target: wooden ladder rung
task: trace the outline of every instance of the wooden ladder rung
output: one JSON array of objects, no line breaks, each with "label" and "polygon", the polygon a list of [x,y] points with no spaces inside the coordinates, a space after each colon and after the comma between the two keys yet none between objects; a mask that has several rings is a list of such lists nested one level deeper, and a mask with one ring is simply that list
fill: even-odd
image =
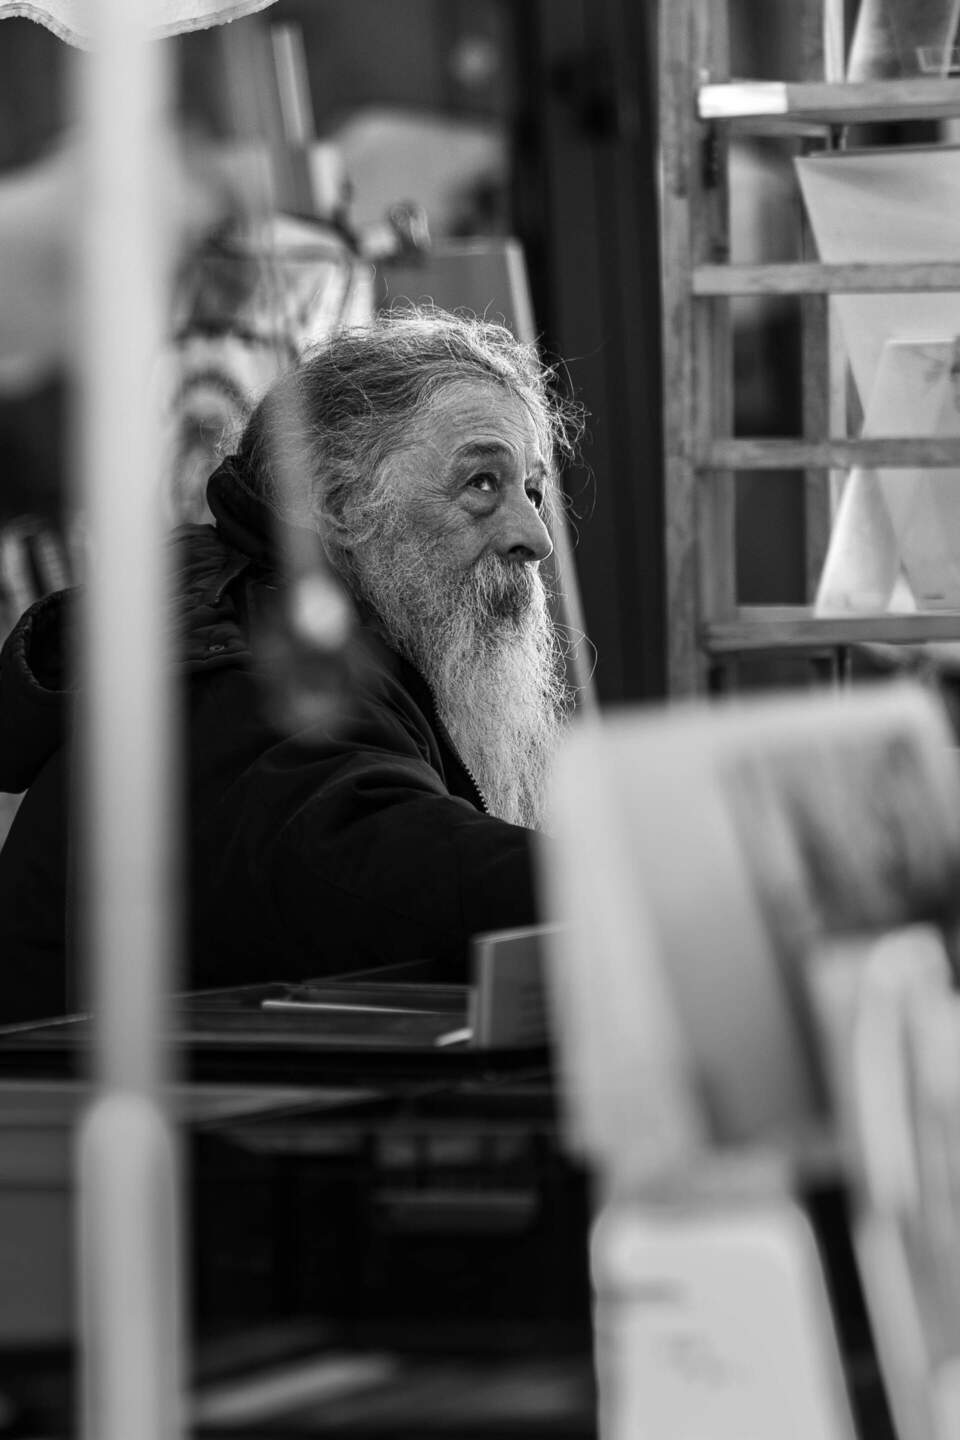
[{"label": "wooden ladder rung", "polygon": [[807,441],[800,439],[736,438],[714,439],[703,444],[696,453],[695,465],[701,471],[812,469],[845,468],[860,466],[867,468],[910,469],[934,467],[960,467],[960,436],[939,438],[929,437],[877,437]]},{"label": "wooden ladder rung", "polygon": [[739,80],[701,85],[697,97],[697,112],[702,120],[729,121],[767,118],[828,125],[939,119],[960,115],[960,80],[914,77],[905,79],[859,82],[812,82],[800,83]]},{"label": "wooden ladder rung", "polygon": [[884,264],[856,263],[840,264],[788,263],[745,265],[702,264],[694,268],[692,279],[693,294],[698,297],[711,297],[759,294],[788,295],[847,293],[890,293],[910,291],[960,291],[960,262],[901,262]]},{"label": "wooden ladder rung", "polygon": [[757,652],[786,649],[804,650],[833,648],[865,643],[920,644],[931,641],[943,642],[960,641],[960,611],[926,612],[906,615],[885,613],[868,615],[818,616],[807,606],[755,606],[739,608],[734,619],[704,622],[702,633],[704,647],[713,654]]}]

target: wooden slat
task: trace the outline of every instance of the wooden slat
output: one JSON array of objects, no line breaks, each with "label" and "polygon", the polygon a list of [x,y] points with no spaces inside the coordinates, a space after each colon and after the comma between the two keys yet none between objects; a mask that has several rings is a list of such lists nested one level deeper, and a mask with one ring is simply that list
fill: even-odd
[{"label": "wooden slat", "polygon": [[[803,293],[800,303],[801,335],[802,432],[807,442],[826,436],[844,436],[849,433],[844,402],[846,357],[835,308],[827,293]],[[845,0],[801,0],[802,38],[801,76],[831,82],[843,81],[845,73]],[[804,601],[812,602],[817,592],[831,536],[835,495],[843,481],[843,471],[809,468],[804,475]],[[816,262],[819,253],[807,210],[797,187],[794,189],[794,207],[800,243],[797,261]],[[842,132],[833,126],[824,132],[824,143],[828,151],[837,149]]]},{"label": "wooden slat", "polygon": [[[697,549],[696,600],[701,616],[718,620],[733,617],[737,605],[736,550],[736,483],[733,474],[714,474],[709,489],[698,488],[694,515]],[[714,436],[732,433],[734,423],[732,317],[729,305],[717,300],[692,307],[694,448],[710,443]],[[728,134],[716,133],[700,159],[698,204],[691,195],[691,267],[728,256],[730,240]],[[724,74],[728,56],[727,0],[692,0],[693,50],[700,73]]]},{"label": "wooden slat", "polygon": [[[808,442],[843,431],[843,418],[835,413],[836,384],[833,377],[843,369],[834,364],[833,342],[834,330],[827,295],[806,295],[801,302],[801,365],[803,438]],[[804,599],[810,601],[815,596],[828,549],[832,526],[831,471],[811,466],[805,473],[803,505],[804,535]],[[805,217],[800,213],[801,244],[812,248],[813,242]]]},{"label": "wooden slat", "polygon": [[774,295],[802,295],[844,293],[891,293],[903,291],[945,291],[960,290],[960,263],[939,262],[822,264],[813,262],[745,265],[706,264],[696,267],[693,274],[693,293],[699,297],[767,294]]},{"label": "wooden slat", "polygon": [[894,437],[886,438],[831,439],[820,441],[806,441],[799,439],[720,439],[706,444],[696,457],[697,470],[711,471],[826,468],[831,467],[849,468],[854,465],[886,469],[960,466],[960,436],[945,438]]},{"label": "wooden slat", "polygon": [[698,93],[698,114],[701,119],[720,121],[767,118],[827,124],[841,124],[943,119],[960,115],[960,80],[910,78],[889,81],[792,83],[757,81],[740,81],[702,85]]},{"label": "wooden slat", "polygon": [[920,644],[930,641],[960,641],[960,612],[929,612],[906,615],[883,614],[834,617],[816,617],[809,607],[758,606],[742,607],[733,621],[705,624],[702,634],[705,646],[712,654],[756,652],[785,649],[808,650],[820,648],[827,649],[861,643]]},{"label": "wooden slat", "polygon": [[700,348],[695,337],[691,281],[693,264],[720,257],[707,247],[714,228],[704,187],[705,175],[694,102],[697,78],[705,66],[714,74],[723,54],[704,52],[703,19],[720,19],[719,37],[722,44],[724,0],[672,0],[662,5],[659,32],[661,195],[660,212],[663,296],[664,480],[668,685],[671,695],[694,693],[703,688],[705,664],[699,641],[700,599],[700,508],[694,461],[695,436],[698,432],[695,397]]},{"label": "wooden slat", "polygon": [[845,0],[823,0],[821,7],[821,25],[823,56],[823,79],[835,83],[843,80],[846,60],[845,32],[846,28],[846,8]]},{"label": "wooden slat", "polygon": [[695,690],[702,662],[697,650],[697,613],[695,567],[695,478],[691,452],[693,425],[693,358],[692,307],[689,301],[690,269],[690,184],[696,182],[691,160],[695,122],[690,106],[689,45],[690,20],[685,2],[662,15],[659,30],[659,108],[662,179],[660,234],[662,261],[662,319],[665,530],[664,535],[668,664],[668,687],[671,693]]}]

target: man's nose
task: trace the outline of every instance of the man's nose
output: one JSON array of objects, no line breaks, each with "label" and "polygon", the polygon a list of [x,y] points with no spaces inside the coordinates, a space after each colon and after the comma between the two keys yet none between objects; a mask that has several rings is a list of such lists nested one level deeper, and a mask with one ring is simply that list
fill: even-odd
[{"label": "man's nose", "polygon": [[553,546],[546,524],[526,495],[518,499],[511,498],[504,506],[501,529],[496,548],[502,556],[527,561],[541,561],[547,559],[553,551]]}]

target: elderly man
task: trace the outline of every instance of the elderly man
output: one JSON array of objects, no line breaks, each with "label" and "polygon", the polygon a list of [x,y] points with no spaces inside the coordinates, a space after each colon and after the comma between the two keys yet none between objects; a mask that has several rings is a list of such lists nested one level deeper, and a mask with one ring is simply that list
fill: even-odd
[{"label": "elderly man", "polygon": [[[217,524],[180,531],[182,660],[187,704],[190,979],[195,986],[308,976],[403,960],[429,958],[458,977],[472,934],[536,920],[530,838],[542,816],[546,775],[568,705],[562,656],[538,566],[552,551],[546,520],[568,427],[536,357],[499,326],[420,311],[340,336],[280,382],[255,411],[236,450],[211,477],[207,497]],[[71,886],[64,858],[65,730],[61,596],[28,610],[0,659],[0,787],[28,791],[0,860],[0,945],[8,974],[24,978],[23,1014],[61,1009],[65,913]],[[350,652],[350,685],[340,718],[289,731],[270,714],[256,661],[257,628],[284,584],[277,543],[297,531],[318,534],[361,619]]]}]

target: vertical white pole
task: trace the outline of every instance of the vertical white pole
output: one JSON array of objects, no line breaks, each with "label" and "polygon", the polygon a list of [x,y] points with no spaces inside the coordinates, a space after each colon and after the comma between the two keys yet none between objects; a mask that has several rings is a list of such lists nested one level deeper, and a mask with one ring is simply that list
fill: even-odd
[{"label": "vertical white pole", "polygon": [[164,540],[158,505],[159,426],[148,384],[163,332],[170,228],[162,204],[167,85],[165,45],[147,39],[145,0],[90,0],[94,44],[80,64],[80,117],[86,167],[82,214],[78,216],[83,304],[78,376],[83,509],[88,519],[91,552],[85,607],[81,770],[84,778],[81,866],[88,996],[95,1011],[95,1095],[79,1136],[79,1233],[83,1419],[86,1440],[170,1440],[179,1430],[180,1321],[176,1141],[165,1112],[162,1035],[177,927],[172,902],[174,760],[167,658]]}]

